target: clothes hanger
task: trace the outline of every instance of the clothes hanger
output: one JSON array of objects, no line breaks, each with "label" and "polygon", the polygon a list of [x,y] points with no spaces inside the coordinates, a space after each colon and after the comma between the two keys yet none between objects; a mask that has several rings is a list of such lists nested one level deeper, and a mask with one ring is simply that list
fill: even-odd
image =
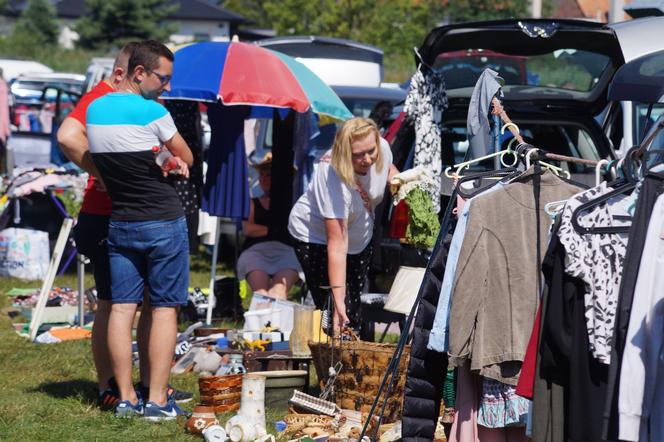
[{"label": "clothes hanger", "polygon": [[544,209],[546,214],[553,218],[555,218],[563,209],[568,200],[558,200],[560,201],[556,201],[550,202],[546,204]]},{"label": "clothes hanger", "polygon": [[[574,210],[571,217],[571,223],[577,233],[582,234],[606,234],[629,233],[631,225],[606,227],[582,227],[578,221],[578,215],[604,203],[617,196],[624,194],[630,194],[636,187],[636,183],[630,183],[624,185],[581,205]],[[629,219],[629,217],[621,217],[621,219]]]},{"label": "clothes hanger", "polygon": [[598,186],[601,184],[602,178],[602,174],[601,174],[603,166],[608,165],[609,161],[604,159],[600,160],[595,168],[595,185]]},{"label": "clothes hanger", "polygon": [[[515,136],[509,142],[506,149],[460,163],[447,167],[444,172],[445,176],[453,179],[461,177],[460,173],[463,169],[467,169],[472,165],[491,158],[500,157],[500,162],[502,166],[508,168],[516,166],[518,162],[518,155],[512,149],[513,143],[519,138],[520,130],[516,124],[512,122],[509,122],[501,127],[501,134],[505,134],[505,130],[511,126],[514,130],[511,130]],[[514,160],[510,163],[507,163],[505,159],[507,155],[512,155]],[[454,167],[455,171],[451,173],[450,172]]]},{"label": "clothes hanger", "polygon": [[[622,160],[622,164],[619,163],[618,169],[622,167],[625,178],[618,181],[623,183],[614,188],[614,190],[582,204],[573,211],[571,218],[571,223],[576,232],[580,234],[606,234],[629,233],[631,225],[623,226],[601,227],[587,227],[581,226],[578,220],[579,215],[610,200],[615,197],[625,194],[631,194],[638,184],[631,169],[631,157],[638,148],[638,145],[629,149]],[[619,219],[627,220],[630,218],[621,216]]]},{"label": "clothes hanger", "polygon": [[498,184],[499,180],[481,188],[473,192],[468,193],[463,191],[463,187],[461,185],[466,182],[488,178],[503,178],[508,177],[519,171],[514,167],[508,167],[503,169],[481,172],[474,174],[464,176],[457,181],[457,194],[465,199],[471,198]]},{"label": "clothes hanger", "polygon": [[[500,151],[470,160],[447,167],[444,172],[445,176],[449,178],[457,178],[463,176],[459,173],[464,169],[467,169],[472,165],[483,161],[491,158],[500,157],[500,161],[503,166],[508,167],[513,167],[514,163],[506,163],[505,156],[509,154],[516,155],[514,151],[508,149]],[[454,172],[450,173],[450,172],[454,168]]]},{"label": "clothes hanger", "polygon": [[[544,209],[547,214],[553,218],[559,213],[561,212],[568,200],[560,200],[558,201],[553,201],[546,204]],[[602,167],[610,164],[609,160],[600,160],[596,166],[595,175],[595,187],[599,186],[601,183],[601,171]]]},{"label": "clothes hanger", "polygon": [[[569,179],[571,178],[571,174],[566,170],[560,167],[538,160],[540,165],[550,170],[557,175],[560,175],[561,173],[565,174],[566,178]],[[532,155],[536,154],[540,149],[534,148],[527,151],[525,157],[525,161],[526,169],[528,169],[532,166],[530,160]]]}]

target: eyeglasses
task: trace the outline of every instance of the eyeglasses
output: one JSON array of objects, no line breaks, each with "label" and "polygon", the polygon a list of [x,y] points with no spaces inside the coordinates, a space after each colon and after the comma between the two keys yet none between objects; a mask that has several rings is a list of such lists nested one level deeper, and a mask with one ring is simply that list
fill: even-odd
[{"label": "eyeglasses", "polygon": [[162,75],[154,71],[148,70],[147,72],[151,74],[154,74],[159,80],[162,86],[163,86],[170,82],[172,78],[172,75]]}]

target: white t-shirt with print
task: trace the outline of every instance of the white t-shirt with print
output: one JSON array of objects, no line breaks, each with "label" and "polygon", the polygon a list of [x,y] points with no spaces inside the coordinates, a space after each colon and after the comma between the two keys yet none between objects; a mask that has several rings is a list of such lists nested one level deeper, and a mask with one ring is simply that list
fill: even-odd
[{"label": "white t-shirt with print", "polygon": [[[380,146],[383,158],[383,165],[382,170],[378,171],[375,163],[366,175],[355,175],[368,195],[371,202],[371,214],[367,209],[358,190],[350,188],[341,181],[329,162],[320,161],[315,168],[311,182],[308,188],[295,204],[290,213],[288,229],[291,235],[298,240],[303,242],[326,245],[327,241],[325,225],[325,219],[348,219],[348,254],[358,254],[364,250],[371,240],[373,232],[373,213],[376,206],[382,201],[386,187],[388,174],[393,157],[388,142],[381,138]],[[329,151],[324,156],[331,156]]]}]

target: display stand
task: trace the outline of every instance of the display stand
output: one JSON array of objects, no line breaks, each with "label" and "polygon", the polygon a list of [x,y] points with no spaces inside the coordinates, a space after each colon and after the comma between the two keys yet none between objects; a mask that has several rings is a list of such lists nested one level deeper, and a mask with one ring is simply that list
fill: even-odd
[{"label": "display stand", "polygon": [[73,219],[68,217],[64,219],[53,252],[47,273],[42,285],[34,312],[32,316],[29,328],[30,340],[34,341],[37,336],[38,330],[41,324],[49,294],[53,284],[64,250],[66,244],[73,225]]}]

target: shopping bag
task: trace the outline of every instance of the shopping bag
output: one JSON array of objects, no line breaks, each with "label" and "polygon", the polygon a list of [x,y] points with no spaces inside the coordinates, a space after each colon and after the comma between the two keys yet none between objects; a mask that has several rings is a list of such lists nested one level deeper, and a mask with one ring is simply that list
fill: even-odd
[{"label": "shopping bag", "polygon": [[37,280],[45,278],[50,261],[48,232],[19,228],[8,228],[0,231],[0,276],[7,277],[14,277],[31,280]]}]

